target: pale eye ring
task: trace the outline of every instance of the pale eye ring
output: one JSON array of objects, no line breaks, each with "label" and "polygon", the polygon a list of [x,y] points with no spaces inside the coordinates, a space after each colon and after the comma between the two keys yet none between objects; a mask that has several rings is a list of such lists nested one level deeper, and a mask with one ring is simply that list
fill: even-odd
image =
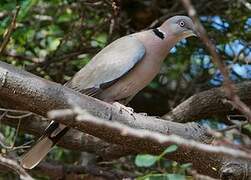
[{"label": "pale eye ring", "polygon": [[184,21],[180,21],[179,23],[180,27],[184,27],[185,26],[185,22]]}]

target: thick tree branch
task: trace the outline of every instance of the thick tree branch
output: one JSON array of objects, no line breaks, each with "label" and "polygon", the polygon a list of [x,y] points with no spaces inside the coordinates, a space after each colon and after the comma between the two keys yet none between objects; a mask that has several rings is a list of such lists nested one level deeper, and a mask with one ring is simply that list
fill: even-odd
[{"label": "thick tree branch", "polygon": [[[145,116],[138,114],[133,114],[133,116],[129,113],[111,105],[93,98],[80,94],[68,88],[52,82],[43,79],[24,71],[15,68],[0,61],[0,102],[3,104],[29,111],[45,116],[48,111],[55,109],[60,109],[71,108],[73,104],[87,110],[94,116],[110,121],[115,121],[137,129],[145,129],[168,135],[175,134],[188,139],[192,139],[201,141],[209,139],[206,133],[206,129],[200,126],[191,128],[191,124],[183,124],[167,121],[152,117]],[[186,148],[178,151],[171,156],[172,159],[184,162],[192,162],[194,167],[199,173],[208,174],[214,176],[219,176],[218,171],[225,162],[230,162],[224,156],[215,154],[209,157],[206,153],[192,149]],[[159,153],[164,149],[160,149],[155,146],[145,146],[144,152],[150,152]],[[125,142],[123,145],[130,148],[137,149],[136,145],[133,146]],[[138,149],[141,151],[145,144],[138,144]],[[241,161],[239,163],[244,165],[250,168],[248,164]],[[93,128],[89,131],[100,133]],[[110,131],[105,131],[108,136]],[[231,161],[236,162],[236,159]],[[112,141],[113,136],[110,137]]]},{"label": "thick tree branch", "polygon": [[[209,90],[198,93],[192,96],[173,109],[172,111],[162,117],[163,118],[169,120],[171,119],[176,122],[187,122],[194,121],[215,116],[216,117],[218,116],[223,117],[233,111],[233,106],[227,101],[227,97],[222,86],[219,88],[213,88]],[[240,98],[243,102],[249,106],[251,106],[251,82],[242,82],[244,83],[236,84],[235,87],[235,92]]]},{"label": "thick tree branch", "polygon": [[[135,151],[141,152],[145,152],[155,154],[159,154],[164,151],[166,147],[170,146],[171,144],[175,144],[179,145],[179,151],[175,152],[168,156],[169,159],[177,160],[179,156],[181,156],[180,152],[186,152],[189,157],[189,153],[199,152],[207,155],[207,157],[219,159],[220,156],[223,160],[218,162],[221,166],[220,170],[218,171],[220,176],[225,173],[226,169],[222,167],[224,167],[226,163],[225,159],[229,156],[221,156],[221,154],[228,155],[239,158],[239,162],[236,164],[230,163],[231,159],[228,163],[232,165],[227,168],[227,169],[231,168],[232,170],[232,178],[247,178],[251,173],[251,157],[250,153],[237,150],[229,148],[222,146],[212,146],[199,143],[193,140],[187,140],[175,135],[168,135],[168,136],[158,133],[146,130],[138,129],[134,129],[122,124],[115,122],[110,122],[93,116],[86,111],[84,111],[78,108],[74,108],[73,110],[55,110],[48,113],[49,117],[59,122],[70,126],[78,129],[89,134],[91,134],[101,138],[109,142],[115,143],[123,145],[130,145],[131,148],[135,148]],[[237,164],[242,168],[237,169],[233,168],[233,166]],[[202,156],[200,153],[200,159]],[[192,164],[197,168],[195,164]]]},{"label": "thick tree branch", "polygon": [[[167,121],[153,117],[141,115],[141,114],[132,114],[122,109],[94,98],[81,94],[73,90],[56,83],[40,78],[30,73],[17,69],[12,66],[2,62],[0,62],[0,99],[1,105],[5,105],[18,108],[23,110],[27,110],[46,117],[48,111],[55,109],[62,109],[71,108],[73,104],[84,108],[95,116],[112,121],[118,121],[129,126],[134,128],[147,129],[165,134],[175,134],[187,138],[191,138],[195,140],[201,141],[205,140],[208,141],[208,135],[205,133],[207,129],[198,125],[194,126],[190,124],[183,124]],[[201,128],[201,131],[197,130]]]},{"label": "thick tree branch", "polygon": [[[89,134],[91,134],[104,139],[109,142],[113,142],[117,144],[129,144],[133,146],[137,151],[142,152],[146,149],[151,149],[152,153],[156,153],[155,151],[159,152],[158,148],[162,150],[172,144],[176,144],[180,145],[180,148],[194,148],[205,152],[214,153],[218,153],[240,158],[245,159],[251,160],[251,155],[246,152],[241,151],[228,148],[221,146],[213,146],[200,143],[193,140],[187,140],[175,135],[171,135],[167,136],[162,134],[146,130],[138,129],[134,129],[120,123],[116,122],[110,122],[97,117],[93,116],[86,111],[77,107],[73,109],[53,110],[48,113],[49,118],[72,127],[80,130]],[[163,145],[163,147],[159,148],[159,145]],[[154,148],[146,148],[148,147],[156,147]],[[142,144],[142,147],[137,145]],[[187,151],[185,150],[181,150],[182,152]],[[92,130],[95,129],[95,131]],[[138,148],[141,147],[141,149]]]}]

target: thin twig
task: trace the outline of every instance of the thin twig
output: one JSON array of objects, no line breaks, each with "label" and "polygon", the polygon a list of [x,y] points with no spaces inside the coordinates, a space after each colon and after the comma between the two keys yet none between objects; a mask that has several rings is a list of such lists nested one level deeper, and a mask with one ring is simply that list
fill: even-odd
[{"label": "thin twig", "polygon": [[17,139],[20,128],[21,122],[21,118],[20,118],[17,125],[14,138],[11,146],[10,146],[12,150],[14,148],[16,140]]},{"label": "thin twig", "polygon": [[26,113],[26,114],[31,112],[27,111],[19,110],[14,109],[0,108],[0,111],[8,112],[19,113]]},{"label": "thin twig", "polygon": [[5,148],[8,149],[8,152],[17,151],[15,150],[23,149],[27,149],[31,147],[32,146],[27,144],[31,144],[34,143],[34,140],[31,140],[19,146],[13,147],[14,148],[9,147]]},{"label": "thin twig", "polygon": [[15,161],[11,159],[4,157],[1,155],[0,156],[0,164],[2,164],[2,165],[7,167],[15,171],[19,176],[21,180],[33,180],[33,179],[19,164]]},{"label": "thin twig", "polygon": [[20,119],[25,118],[32,115],[33,113],[30,112],[22,115],[12,115],[6,114],[6,117],[14,119]]},{"label": "thin twig", "polygon": [[[12,145],[9,146],[4,143],[5,142],[0,141],[0,147],[1,145],[4,149],[12,151],[19,149],[24,149],[30,147],[30,146],[25,145],[29,143],[26,143],[22,145],[15,147],[15,143],[18,136],[18,133],[20,129],[21,123],[21,119],[32,115],[32,113],[25,111],[10,109],[0,108],[0,111],[4,111],[4,112],[0,117],[0,122],[1,120],[4,116],[5,116],[9,118],[15,119],[19,119],[18,122],[16,129],[15,135],[13,140]],[[8,112],[23,113],[27,113],[23,115],[8,115]]]},{"label": "thin twig", "polygon": [[251,11],[251,3],[245,0],[240,0],[240,1],[247,9]]},{"label": "thin twig", "polygon": [[6,113],[7,114],[6,110],[5,112],[2,112],[4,113],[0,115],[0,123],[2,119],[2,118],[5,117]]},{"label": "thin twig", "polygon": [[15,29],[17,16],[19,12],[20,8],[20,6],[16,6],[16,11],[14,15],[11,23],[9,27],[8,28],[6,35],[4,37],[3,43],[1,44],[0,49],[0,53],[1,55],[4,51],[10,39],[11,34],[14,29]]},{"label": "thin twig", "polygon": [[219,180],[208,176],[203,175],[198,173],[196,170],[192,169],[193,170],[187,170],[188,174],[190,174],[194,179],[195,180]]},{"label": "thin twig", "polygon": [[246,121],[242,123],[229,126],[223,129],[218,130],[218,132],[225,132],[233,129],[242,128],[244,126],[250,124],[248,123],[250,122]]},{"label": "thin twig", "polygon": [[235,91],[235,87],[231,81],[229,77],[229,74],[227,69],[224,63],[220,59],[215,46],[210,40],[205,29],[201,23],[197,15],[197,13],[195,9],[190,0],[182,0],[183,4],[187,11],[189,15],[193,20],[195,24],[195,27],[201,39],[206,46],[212,56],[212,60],[214,63],[219,69],[224,78],[224,90],[228,98],[232,101],[232,105],[241,112],[248,117],[248,121],[251,122],[251,111],[247,105],[240,100],[239,96],[236,95]]},{"label": "thin twig", "polygon": [[[228,115],[227,117],[228,121],[229,121],[233,124],[225,128],[219,130],[216,132],[222,132],[220,133],[224,132],[234,129],[240,129],[240,130],[245,126],[251,123],[248,120],[247,122],[247,117],[244,115]],[[245,118],[242,123],[238,123],[238,124],[233,121],[236,120],[241,121],[241,118]]]},{"label": "thin twig", "polygon": [[27,56],[20,54],[17,53],[12,50],[13,51],[7,51],[3,52],[2,56],[3,54],[4,56],[12,58],[16,60],[22,60],[20,61],[27,60],[31,62],[35,63],[37,63],[35,64],[43,62],[45,59],[43,58],[34,57],[30,56]]}]

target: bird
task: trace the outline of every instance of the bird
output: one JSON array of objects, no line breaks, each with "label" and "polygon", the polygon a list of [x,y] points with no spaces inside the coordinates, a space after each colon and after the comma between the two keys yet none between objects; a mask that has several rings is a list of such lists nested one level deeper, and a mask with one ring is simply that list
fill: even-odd
[{"label": "bird", "polygon": [[[190,17],[181,15],[177,15],[169,18],[158,27],[127,35],[112,42],[95,55],[83,68],[74,75],[72,79],[64,85],[86,95],[91,96],[109,103],[118,103],[123,107],[141,90],[151,82],[160,70],[162,63],[172,48],[181,40],[196,35],[195,25]],[[20,161],[21,166],[26,169],[31,169],[37,165],[47,154],[52,148],[69,129],[69,127],[59,123],[52,121],[38,141],[27,153],[23,155]]]}]

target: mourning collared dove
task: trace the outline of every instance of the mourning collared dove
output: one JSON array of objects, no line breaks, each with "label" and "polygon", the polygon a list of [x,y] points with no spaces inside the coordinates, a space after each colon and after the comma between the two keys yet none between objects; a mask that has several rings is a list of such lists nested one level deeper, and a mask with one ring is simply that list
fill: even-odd
[{"label": "mourning collared dove", "polygon": [[[110,103],[117,102],[124,104],[128,103],[129,100],[148,84],[149,84],[158,73],[162,63],[172,47],[180,40],[192,36],[196,36],[193,22],[188,16],[174,16],[165,21],[160,27],[128,35],[116,40],[107,46],[94,56],[90,62],[85,66],[68,82],[65,85],[84,94],[95,97],[99,99]],[[25,169],[30,169],[36,166],[46,155],[59,140],[69,129],[69,128],[64,125],[54,122],[52,122],[46,129],[44,134],[38,141],[21,159],[21,164]]]}]

